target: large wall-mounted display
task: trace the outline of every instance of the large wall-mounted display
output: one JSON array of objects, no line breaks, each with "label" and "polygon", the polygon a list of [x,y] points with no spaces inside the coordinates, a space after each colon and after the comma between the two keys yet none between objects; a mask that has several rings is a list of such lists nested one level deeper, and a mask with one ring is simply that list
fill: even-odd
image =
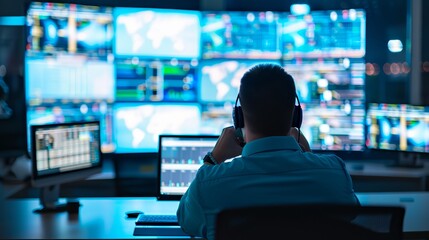
[{"label": "large wall-mounted display", "polygon": [[102,152],[157,152],[158,134],[220,134],[222,128],[232,124],[231,112],[237,95],[243,73],[256,64],[269,62],[282,65],[296,80],[297,92],[304,110],[304,123],[302,129],[314,150],[349,150],[360,151],[364,149],[365,87],[365,11],[357,9],[325,11],[316,11],[303,15],[296,15],[286,12],[197,11],[189,10],[90,6],[73,4],[45,3],[32,2],[27,13],[27,44],[25,56],[25,71],[28,125],[85,120],[101,120]]}]

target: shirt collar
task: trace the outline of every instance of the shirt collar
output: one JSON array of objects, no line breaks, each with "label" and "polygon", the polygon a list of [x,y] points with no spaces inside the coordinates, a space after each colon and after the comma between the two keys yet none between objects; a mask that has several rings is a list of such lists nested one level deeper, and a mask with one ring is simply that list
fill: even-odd
[{"label": "shirt collar", "polygon": [[296,150],[300,150],[300,147],[294,138],[290,136],[273,136],[271,137],[266,137],[257,139],[250,142],[245,145],[243,149],[242,154],[243,157],[251,155],[257,153],[271,151],[286,150],[290,150],[294,151]]}]

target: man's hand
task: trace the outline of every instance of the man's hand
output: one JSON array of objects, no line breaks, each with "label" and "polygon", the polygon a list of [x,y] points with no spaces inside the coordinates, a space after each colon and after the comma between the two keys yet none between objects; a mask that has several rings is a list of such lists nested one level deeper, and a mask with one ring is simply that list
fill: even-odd
[{"label": "man's hand", "polygon": [[294,127],[292,127],[289,132],[289,135],[295,138],[298,143],[303,151],[306,152],[311,152],[311,150],[309,144],[307,140],[301,131]]},{"label": "man's hand", "polygon": [[228,159],[241,155],[242,149],[242,147],[237,143],[235,135],[235,130],[233,126],[231,126],[223,129],[221,134],[217,142],[212,151],[212,155],[215,160],[219,164],[223,162]]}]

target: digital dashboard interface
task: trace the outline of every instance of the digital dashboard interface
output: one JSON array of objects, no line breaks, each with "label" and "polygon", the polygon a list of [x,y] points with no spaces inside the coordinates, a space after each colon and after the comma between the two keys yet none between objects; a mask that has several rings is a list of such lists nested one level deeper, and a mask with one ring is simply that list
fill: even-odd
[{"label": "digital dashboard interface", "polygon": [[58,53],[62,52],[75,53],[82,53],[95,56],[106,55],[112,52],[113,27],[112,8],[100,6],[90,6],[68,3],[32,2],[27,13],[27,24],[28,28],[27,51],[34,53]]},{"label": "digital dashboard interface", "polygon": [[281,29],[279,23],[279,13],[269,12],[203,12],[201,37],[202,37],[203,58],[207,59],[214,58],[268,59],[279,59],[281,55],[280,47],[281,33]]},{"label": "digital dashboard interface", "polygon": [[366,144],[369,148],[374,149],[390,150],[414,152],[429,152],[429,107],[417,106],[402,104],[381,104],[371,103],[368,108],[366,123],[367,131]]},{"label": "digital dashboard interface", "polygon": [[175,60],[165,61],[147,61],[136,58],[130,59],[121,59],[116,61],[116,101],[150,101],[181,102],[193,102],[197,101],[198,79],[197,80],[198,61]]},{"label": "digital dashboard interface", "polygon": [[364,83],[365,65],[362,59],[357,59],[345,60],[341,60],[309,61],[297,63],[286,63],[285,67],[286,71],[290,73],[295,80],[297,92],[299,98],[303,109],[303,123],[301,129],[308,140],[312,149],[331,150],[343,150],[362,151],[364,148],[363,144],[364,138],[364,126],[365,108]]},{"label": "digital dashboard interface", "polygon": [[75,124],[59,124],[36,126],[33,127],[32,136],[34,143],[34,154],[36,166],[34,166],[38,177],[89,168],[99,165],[100,161],[100,129],[98,123],[77,123]]},{"label": "digital dashboard interface", "polygon": [[198,170],[203,163],[203,159],[207,152],[212,150],[217,141],[218,136],[202,136],[194,135],[196,136],[162,135],[161,134],[159,142],[159,151],[160,191],[160,195],[183,195],[195,177]]},{"label": "digital dashboard interface", "polygon": [[[27,40],[25,56],[25,72],[28,132],[31,125],[36,125],[52,123],[62,123],[87,120],[101,120],[102,148],[104,152],[112,151],[110,116],[110,104],[114,102],[115,86],[115,72],[112,42],[114,37],[112,7],[90,6],[66,3],[31,2],[27,12]],[[31,146],[28,138],[28,146],[30,150]]]},{"label": "digital dashboard interface", "polygon": [[282,51],[284,59],[290,59],[298,57],[307,58],[320,58],[318,57],[331,58],[345,57],[354,58],[362,58],[365,54],[366,35],[365,30],[366,19],[365,18],[365,12],[361,10],[349,9],[351,10],[329,11],[316,11],[303,15],[296,15],[288,14],[281,19],[282,33]]}]

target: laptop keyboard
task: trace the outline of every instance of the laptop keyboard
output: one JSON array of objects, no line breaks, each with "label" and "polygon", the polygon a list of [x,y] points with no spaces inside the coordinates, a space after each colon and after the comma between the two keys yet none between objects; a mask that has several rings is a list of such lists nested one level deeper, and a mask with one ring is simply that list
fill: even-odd
[{"label": "laptop keyboard", "polygon": [[178,225],[177,215],[152,215],[140,214],[137,219],[136,221],[136,225]]}]

